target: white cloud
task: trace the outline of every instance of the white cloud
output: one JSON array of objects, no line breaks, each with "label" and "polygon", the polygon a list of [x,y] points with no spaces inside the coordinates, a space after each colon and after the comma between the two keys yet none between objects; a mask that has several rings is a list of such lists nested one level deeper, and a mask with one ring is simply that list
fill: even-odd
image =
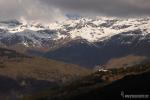
[{"label": "white cloud", "polygon": [[38,0],[0,0],[0,20],[11,19],[18,19],[23,18],[30,21],[37,21],[46,22],[54,20],[57,20],[61,18],[64,18],[64,14],[58,9],[60,8],[55,8],[51,6],[46,6],[43,4]]}]

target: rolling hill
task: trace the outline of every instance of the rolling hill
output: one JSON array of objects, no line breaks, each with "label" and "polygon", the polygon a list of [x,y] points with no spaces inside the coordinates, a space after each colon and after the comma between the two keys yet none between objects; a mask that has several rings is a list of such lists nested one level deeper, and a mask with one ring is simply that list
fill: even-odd
[{"label": "rolling hill", "polygon": [[43,89],[45,88],[52,87],[56,85],[61,85],[61,84],[69,81],[74,80],[78,78],[86,75],[90,73],[91,72],[89,69],[85,69],[79,66],[71,64],[67,64],[62,62],[60,62],[53,60],[38,57],[34,57],[18,53],[15,51],[2,48],[0,48],[0,89],[0,98],[10,97],[11,98],[17,98],[18,94],[20,96],[29,93],[34,92],[37,90]]}]

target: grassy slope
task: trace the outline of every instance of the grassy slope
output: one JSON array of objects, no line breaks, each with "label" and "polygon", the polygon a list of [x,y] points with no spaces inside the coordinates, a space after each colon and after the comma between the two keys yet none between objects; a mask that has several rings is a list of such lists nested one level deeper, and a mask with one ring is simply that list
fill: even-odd
[{"label": "grassy slope", "polygon": [[128,67],[139,64],[143,61],[149,58],[143,56],[129,55],[128,55],[123,57],[117,58],[115,58],[110,60],[104,65],[106,69],[118,68],[127,67],[128,65]]},{"label": "grassy slope", "polygon": [[60,80],[64,81],[68,79],[72,79],[74,77],[88,75],[86,74],[90,73],[90,70],[82,68],[82,67],[76,65],[63,63],[64,62],[59,62],[54,60],[44,59],[46,58],[31,57],[18,53],[12,50],[4,49],[0,48],[0,75],[6,76],[10,77],[14,79],[18,77],[25,77],[34,78],[40,80],[55,80],[59,81]]}]

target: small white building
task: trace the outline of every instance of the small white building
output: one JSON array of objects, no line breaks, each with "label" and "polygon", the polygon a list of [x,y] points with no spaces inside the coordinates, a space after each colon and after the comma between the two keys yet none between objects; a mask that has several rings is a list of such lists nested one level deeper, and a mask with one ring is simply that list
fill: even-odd
[{"label": "small white building", "polygon": [[102,69],[97,70],[100,72],[107,72],[109,70]]},{"label": "small white building", "polygon": [[109,70],[103,69],[106,67],[98,65],[96,66],[95,66],[94,70],[96,71],[103,72],[107,72]]}]

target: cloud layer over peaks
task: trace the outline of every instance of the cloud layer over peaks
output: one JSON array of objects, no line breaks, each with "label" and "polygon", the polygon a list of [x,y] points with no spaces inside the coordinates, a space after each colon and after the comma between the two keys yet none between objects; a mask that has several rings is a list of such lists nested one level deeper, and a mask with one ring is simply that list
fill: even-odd
[{"label": "cloud layer over peaks", "polygon": [[114,16],[139,16],[144,15],[142,16],[149,15],[150,13],[150,0],[40,0],[48,5],[52,5],[58,7],[63,10],[67,12],[72,12],[72,11],[83,14],[100,14]]},{"label": "cloud layer over peaks", "polygon": [[125,17],[130,16],[145,16],[150,15],[150,0],[0,0],[0,20],[9,19],[18,19],[23,18],[27,20],[35,20],[47,22],[47,21],[56,20],[60,20],[64,18],[66,14],[74,14],[90,16],[104,15],[107,16],[121,16]]}]

